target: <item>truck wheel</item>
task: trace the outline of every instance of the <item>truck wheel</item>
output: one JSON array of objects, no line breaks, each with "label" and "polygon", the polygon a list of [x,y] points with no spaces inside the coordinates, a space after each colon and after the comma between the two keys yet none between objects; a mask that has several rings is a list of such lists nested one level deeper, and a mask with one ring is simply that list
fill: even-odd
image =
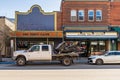
[{"label": "truck wheel", "polygon": [[72,61],[69,57],[65,57],[64,59],[63,57],[62,64],[65,66],[70,66],[72,62]]},{"label": "truck wheel", "polygon": [[26,61],[24,57],[19,57],[18,59],[17,57],[17,62],[16,62],[18,66],[24,66],[26,63]]},{"label": "truck wheel", "polygon": [[101,59],[97,59],[96,62],[97,65],[102,65],[103,64],[103,60]]}]

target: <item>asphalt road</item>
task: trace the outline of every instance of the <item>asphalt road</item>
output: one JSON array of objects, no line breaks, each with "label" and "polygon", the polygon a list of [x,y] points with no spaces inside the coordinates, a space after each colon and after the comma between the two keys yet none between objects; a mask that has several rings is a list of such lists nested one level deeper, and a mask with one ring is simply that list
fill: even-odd
[{"label": "asphalt road", "polygon": [[86,63],[78,62],[77,62],[70,66],[64,66],[57,62],[50,62],[52,63],[44,62],[36,62],[34,63],[29,63],[28,65],[24,66],[16,66],[16,64],[12,63],[14,64],[0,64],[0,80],[119,80],[120,78],[120,64],[113,64],[97,65],[91,65]]},{"label": "asphalt road", "polygon": [[66,70],[69,69],[73,70],[78,69],[120,69],[120,64],[111,64],[97,65],[92,65],[85,63],[77,62],[73,64],[70,66],[64,66],[62,65],[58,62],[33,62],[35,63],[30,63],[24,66],[18,66],[15,64],[0,64],[0,70],[64,70],[62,69]]}]

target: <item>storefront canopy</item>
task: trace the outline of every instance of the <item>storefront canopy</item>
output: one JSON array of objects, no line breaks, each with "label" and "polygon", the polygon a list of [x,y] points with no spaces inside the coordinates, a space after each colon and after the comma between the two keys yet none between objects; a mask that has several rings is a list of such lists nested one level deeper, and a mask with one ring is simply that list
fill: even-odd
[{"label": "storefront canopy", "polygon": [[66,36],[66,39],[117,39],[117,36]]},{"label": "storefront canopy", "polygon": [[117,39],[118,37],[117,32],[66,32],[65,35],[66,39]]}]

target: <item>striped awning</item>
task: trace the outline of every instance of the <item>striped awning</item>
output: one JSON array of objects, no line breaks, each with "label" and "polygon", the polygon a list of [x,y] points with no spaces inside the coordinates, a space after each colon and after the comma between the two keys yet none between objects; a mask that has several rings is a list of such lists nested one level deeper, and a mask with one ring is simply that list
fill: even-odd
[{"label": "striped awning", "polygon": [[66,36],[67,39],[117,39],[119,37],[115,36]]}]

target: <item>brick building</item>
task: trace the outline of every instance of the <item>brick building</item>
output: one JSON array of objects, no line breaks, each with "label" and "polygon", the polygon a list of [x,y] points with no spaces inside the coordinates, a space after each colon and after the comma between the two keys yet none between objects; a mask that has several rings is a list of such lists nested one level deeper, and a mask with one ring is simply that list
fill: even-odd
[{"label": "brick building", "polygon": [[[117,44],[118,33],[114,30],[111,30],[110,24],[116,24],[117,22],[112,19],[111,17],[113,16],[113,18],[115,18],[114,15],[111,16],[112,12],[111,14],[112,10],[114,12],[115,9],[111,10],[111,5],[116,4],[114,3],[113,3],[108,0],[62,0],[61,5],[61,19],[62,17],[61,23],[62,23],[64,39],[70,41],[78,41],[80,46],[84,45],[85,47],[86,45],[86,50],[87,50],[84,56],[87,56],[93,54],[97,54],[102,51],[113,50],[117,50],[118,47]],[[119,25],[120,23],[118,21]],[[117,12],[116,14],[118,15]]]},{"label": "brick building", "polygon": [[73,41],[78,42],[80,47],[81,47],[85,46],[86,50],[84,56],[88,56],[92,54],[100,54],[98,53],[102,51],[113,50],[120,50],[120,15],[119,17],[120,11],[120,0],[61,0],[61,4],[60,11],[56,12],[44,12],[41,8],[41,7],[37,5],[33,5],[28,12],[16,12],[16,32],[12,34],[12,39],[16,42],[14,43],[15,49],[16,50],[23,49],[23,48],[27,49],[30,45],[41,43],[54,44],[54,46],[55,46],[61,42],[62,40],[69,41]]},{"label": "brick building", "polygon": [[116,45],[118,50],[120,50],[120,0],[113,0],[110,4],[111,8],[110,6],[110,23],[111,29],[112,31],[116,31],[118,34],[117,45]]}]

